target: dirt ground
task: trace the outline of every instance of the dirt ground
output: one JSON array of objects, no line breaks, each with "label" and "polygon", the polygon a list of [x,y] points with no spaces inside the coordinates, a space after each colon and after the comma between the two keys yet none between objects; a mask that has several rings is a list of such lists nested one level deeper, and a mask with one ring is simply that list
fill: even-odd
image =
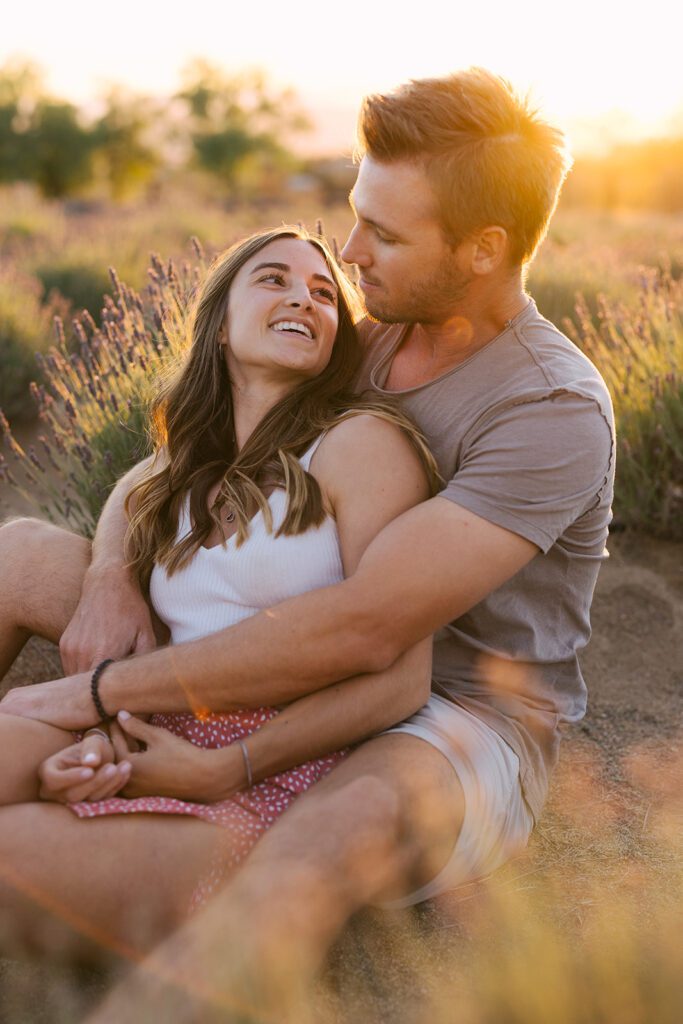
[{"label": "dirt ground", "polygon": [[[525,857],[502,872],[503,883],[543,870],[550,860],[586,858],[586,871],[595,871],[596,846],[593,835],[597,822],[608,812],[615,823],[624,857],[647,856],[648,820],[657,797],[653,776],[672,779],[662,770],[681,760],[681,739],[683,735],[683,545],[617,533],[610,539],[610,558],[602,568],[593,606],[593,639],[582,660],[591,700],[585,721],[569,730],[547,808]],[[366,997],[375,1004],[375,1014],[364,1009],[364,1019],[411,1022],[408,997],[410,971],[393,952],[382,955],[386,937],[373,915],[364,921],[354,923],[338,945],[332,964],[339,993],[364,974]],[[84,1008],[101,992],[105,982],[95,976],[74,980],[55,969],[0,961],[0,1020],[41,1024],[58,1020],[78,1021]],[[462,920],[457,893],[423,909],[421,927],[433,944],[435,957],[448,960],[455,938],[453,919]],[[1,688],[54,677],[60,668],[54,647],[36,639],[29,644]],[[567,806],[581,783],[581,821],[567,824]],[[368,947],[382,966],[382,984],[367,980]],[[37,990],[53,995],[36,1000]],[[615,869],[612,861],[604,869],[607,874]]]}]

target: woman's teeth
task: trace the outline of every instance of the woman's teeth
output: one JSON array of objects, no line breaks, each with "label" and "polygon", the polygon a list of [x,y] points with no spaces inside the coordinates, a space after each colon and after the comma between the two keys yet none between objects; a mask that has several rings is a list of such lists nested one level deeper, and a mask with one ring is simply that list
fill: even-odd
[{"label": "woman's teeth", "polygon": [[272,329],[278,331],[291,331],[305,335],[308,338],[312,340],[313,336],[310,328],[306,325],[297,322],[283,321],[272,326]]}]

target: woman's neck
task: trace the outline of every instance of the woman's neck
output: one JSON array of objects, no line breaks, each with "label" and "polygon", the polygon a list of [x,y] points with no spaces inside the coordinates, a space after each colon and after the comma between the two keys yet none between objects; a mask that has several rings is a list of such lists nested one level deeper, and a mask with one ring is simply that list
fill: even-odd
[{"label": "woman's neck", "polygon": [[268,382],[261,381],[254,383],[232,384],[232,394],[235,436],[238,450],[242,448],[253,431],[266,414],[286,395],[291,391],[291,387],[281,382]]}]

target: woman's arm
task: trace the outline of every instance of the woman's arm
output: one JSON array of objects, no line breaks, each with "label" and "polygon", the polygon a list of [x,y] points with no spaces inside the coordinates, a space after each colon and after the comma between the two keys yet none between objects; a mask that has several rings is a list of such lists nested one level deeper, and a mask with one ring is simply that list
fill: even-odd
[{"label": "woman's arm", "polygon": [[[253,782],[258,782],[276,773],[358,742],[407,717],[426,702],[430,691],[431,637],[408,651],[387,671],[347,680],[294,702],[242,742],[247,746]],[[131,765],[131,776],[121,793],[124,797],[165,796],[200,802],[214,802],[228,798],[248,784],[242,749],[236,744],[217,750],[198,747],[162,728],[150,725],[134,717],[119,719],[121,735],[115,722],[111,727],[118,758]],[[125,736],[141,741],[147,746],[143,753],[129,752]]]}]

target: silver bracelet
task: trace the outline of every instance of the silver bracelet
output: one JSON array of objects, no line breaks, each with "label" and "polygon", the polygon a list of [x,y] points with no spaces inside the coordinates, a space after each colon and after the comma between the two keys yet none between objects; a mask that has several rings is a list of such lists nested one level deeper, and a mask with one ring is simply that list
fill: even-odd
[{"label": "silver bracelet", "polygon": [[84,732],[83,739],[91,735],[98,735],[100,736],[112,744],[111,738],[107,732],[97,727],[92,727]]},{"label": "silver bracelet", "polygon": [[253,784],[253,775],[248,750],[244,741],[238,739],[238,743],[241,749],[246,770],[247,784],[247,788],[252,788]]}]

